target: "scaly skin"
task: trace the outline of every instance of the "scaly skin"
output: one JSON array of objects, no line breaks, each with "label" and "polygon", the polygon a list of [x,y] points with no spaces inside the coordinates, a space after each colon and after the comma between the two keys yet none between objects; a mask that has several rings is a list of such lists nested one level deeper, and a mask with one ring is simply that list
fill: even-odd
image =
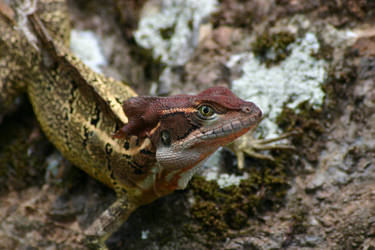
[{"label": "scaly skin", "polygon": [[[1,4],[0,13],[0,65],[4,70],[0,70],[0,106],[3,110],[12,103],[12,99],[19,91],[26,90],[35,113],[46,136],[69,161],[116,191],[118,198],[85,232],[88,246],[96,249],[105,247],[104,242],[128,217],[138,206],[148,203],[179,188],[184,188],[202,161],[219,147],[230,142],[258,124],[262,113],[253,103],[243,101],[224,88],[214,88],[207,90],[196,96],[183,96],[163,98],[150,97],[128,98],[136,96],[135,92],[123,83],[105,77],[90,70],[66,48],[68,44],[69,24],[66,17],[66,7],[64,1],[59,0],[47,1],[38,1],[36,6],[14,5],[14,11]],[[118,129],[126,123],[130,124],[135,122],[136,130],[122,129],[119,136],[114,136]],[[123,102],[125,111],[129,115],[130,123],[122,109]]]}]

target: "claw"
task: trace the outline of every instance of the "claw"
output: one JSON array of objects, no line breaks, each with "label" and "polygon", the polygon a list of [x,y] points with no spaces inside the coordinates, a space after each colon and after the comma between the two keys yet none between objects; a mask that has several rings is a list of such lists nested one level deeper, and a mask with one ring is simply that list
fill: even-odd
[{"label": "claw", "polygon": [[240,171],[244,168],[244,164],[245,154],[249,155],[251,157],[258,159],[271,161],[275,161],[274,157],[257,152],[259,151],[280,149],[283,150],[293,150],[297,149],[294,146],[286,144],[269,144],[271,143],[279,141],[287,138],[291,136],[295,136],[301,132],[296,131],[285,133],[275,138],[265,139],[254,139],[253,136],[253,130],[241,137],[236,140],[228,145],[226,146],[233,152],[234,152],[237,158],[237,166]]}]

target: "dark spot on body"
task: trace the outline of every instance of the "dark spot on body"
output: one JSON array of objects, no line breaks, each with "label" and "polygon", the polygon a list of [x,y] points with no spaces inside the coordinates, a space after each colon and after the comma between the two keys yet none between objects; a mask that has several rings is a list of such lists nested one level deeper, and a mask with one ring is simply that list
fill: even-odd
[{"label": "dark spot on body", "polygon": [[71,85],[70,94],[68,102],[69,102],[70,112],[71,115],[74,111],[74,107],[73,102],[75,101],[76,97],[75,92],[77,89],[78,88],[76,83],[73,81],[72,80]]},{"label": "dark spot on body", "polygon": [[122,101],[118,98],[116,97],[115,99],[117,103],[121,104],[122,106]]},{"label": "dark spot on body", "polygon": [[140,165],[135,161],[131,162],[131,165],[136,167],[137,168],[142,169],[143,167],[144,166]]},{"label": "dark spot on body", "polygon": [[126,159],[131,159],[131,156],[126,154],[121,155]]},{"label": "dark spot on body", "polygon": [[[110,177],[113,181],[114,180],[116,179],[114,175],[113,171],[111,171]],[[112,183],[115,184],[115,182]]]},{"label": "dark spot on body", "polygon": [[91,119],[90,123],[94,126],[96,127],[100,119],[100,109],[98,108],[98,104],[95,104],[94,113],[94,114]]},{"label": "dark spot on body", "polygon": [[114,132],[117,132],[121,127],[117,121],[115,124],[115,128]]},{"label": "dark spot on body", "polygon": [[86,147],[87,146],[87,142],[89,138],[90,134],[90,133],[87,127],[85,126],[83,126],[83,135],[84,137],[82,143],[83,147]]},{"label": "dark spot on body", "polygon": [[111,154],[113,151],[112,147],[108,142],[105,146],[105,151],[107,155],[111,155]]},{"label": "dark spot on body", "polygon": [[142,154],[153,156],[154,154],[154,152],[147,150],[143,149],[139,152]]},{"label": "dark spot on body", "polygon": [[127,151],[128,149],[129,151],[130,145],[128,141],[125,141],[124,146],[124,147]]},{"label": "dark spot on body", "polygon": [[129,162],[130,167],[133,168],[134,172],[134,174],[139,175],[143,174],[145,172],[142,169],[143,166],[139,165],[135,162]]}]

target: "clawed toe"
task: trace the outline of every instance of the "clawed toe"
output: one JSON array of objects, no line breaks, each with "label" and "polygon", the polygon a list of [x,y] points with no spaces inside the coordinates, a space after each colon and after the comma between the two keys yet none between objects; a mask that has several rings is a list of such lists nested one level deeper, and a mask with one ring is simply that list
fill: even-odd
[{"label": "clawed toe", "polygon": [[253,131],[251,131],[246,135],[242,136],[227,146],[231,151],[235,153],[238,163],[238,169],[244,169],[244,164],[245,154],[251,157],[262,160],[275,161],[273,156],[264,154],[258,152],[260,151],[271,150],[295,150],[296,148],[289,144],[269,144],[275,142],[280,141],[289,137],[299,134],[299,132],[295,131],[283,134],[275,138],[265,139],[253,139]]}]

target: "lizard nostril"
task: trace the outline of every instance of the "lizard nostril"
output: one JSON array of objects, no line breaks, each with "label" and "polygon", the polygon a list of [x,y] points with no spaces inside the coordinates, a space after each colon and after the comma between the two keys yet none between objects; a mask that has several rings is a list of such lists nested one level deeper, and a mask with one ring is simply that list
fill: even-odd
[{"label": "lizard nostril", "polygon": [[259,118],[263,117],[262,116],[262,112],[258,106],[251,102],[246,102],[241,108],[242,112],[253,115]]},{"label": "lizard nostril", "polygon": [[242,106],[242,111],[246,113],[250,113],[254,110],[249,106],[244,106],[243,108]]}]

